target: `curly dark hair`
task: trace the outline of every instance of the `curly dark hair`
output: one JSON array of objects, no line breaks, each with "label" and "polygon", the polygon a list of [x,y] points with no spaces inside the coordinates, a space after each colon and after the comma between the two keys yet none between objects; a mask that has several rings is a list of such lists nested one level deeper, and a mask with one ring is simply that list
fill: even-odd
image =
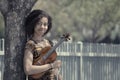
[{"label": "curly dark hair", "polygon": [[36,24],[41,18],[46,17],[48,18],[48,28],[44,35],[48,33],[52,27],[52,19],[50,15],[44,11],[42,10],[34,10],[26,17],[25,22],[25,27],[26,33],[29,39],[32,35],[33,35],[35,26]]}]

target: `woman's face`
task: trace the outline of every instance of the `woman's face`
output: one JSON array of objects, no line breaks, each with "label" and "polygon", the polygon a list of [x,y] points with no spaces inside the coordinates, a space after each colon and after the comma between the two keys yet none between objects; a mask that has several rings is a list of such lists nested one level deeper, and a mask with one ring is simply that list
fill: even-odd
[{"label": "woman's face", "polygon": [[42,17],[37,23],[34,30],[34,34],[36,34],[40,36],[44,35],[45,31],[46,32],[48,28],[48,18],[46,17]]}]

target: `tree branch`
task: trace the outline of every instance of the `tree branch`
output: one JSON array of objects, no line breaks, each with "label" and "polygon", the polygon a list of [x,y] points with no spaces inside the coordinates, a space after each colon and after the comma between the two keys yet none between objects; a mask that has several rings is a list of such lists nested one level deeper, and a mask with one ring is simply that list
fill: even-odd
[{"label": "tree branch", "polygon": [[[24,8],[26,9],[26,13],[27,13],[31,10],[34,5],[38,0],[25,0],[23,7]],[[29,4],[28,5],[28,3],[29,3]]]},{"label": "tree branch", "polygon": [[8,1],[6,0],[0,0],[0,10],[3,15],[5,15],[8,10]]}]

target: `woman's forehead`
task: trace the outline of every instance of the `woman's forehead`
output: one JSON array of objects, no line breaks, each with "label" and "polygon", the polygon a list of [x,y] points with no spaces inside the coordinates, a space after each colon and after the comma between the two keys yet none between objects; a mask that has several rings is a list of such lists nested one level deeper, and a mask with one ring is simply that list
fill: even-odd
[{"label": "woman's forehead", "polygon": [[38,21],[41,22],[48,22],[48,18],[47,17],[43,17]]}]

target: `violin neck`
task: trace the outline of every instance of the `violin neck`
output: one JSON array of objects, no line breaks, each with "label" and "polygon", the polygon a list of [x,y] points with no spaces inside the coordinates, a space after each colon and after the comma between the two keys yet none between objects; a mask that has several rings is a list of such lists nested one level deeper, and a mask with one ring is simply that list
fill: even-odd
[{"label": "violin neck", "polygon": [[55,50],[60,44],[63,44],[61,43],[65,40],[64,39],[60,39],[58,43],[49,50],[45,56],[43,56],[43,59],[46,60]]}]

